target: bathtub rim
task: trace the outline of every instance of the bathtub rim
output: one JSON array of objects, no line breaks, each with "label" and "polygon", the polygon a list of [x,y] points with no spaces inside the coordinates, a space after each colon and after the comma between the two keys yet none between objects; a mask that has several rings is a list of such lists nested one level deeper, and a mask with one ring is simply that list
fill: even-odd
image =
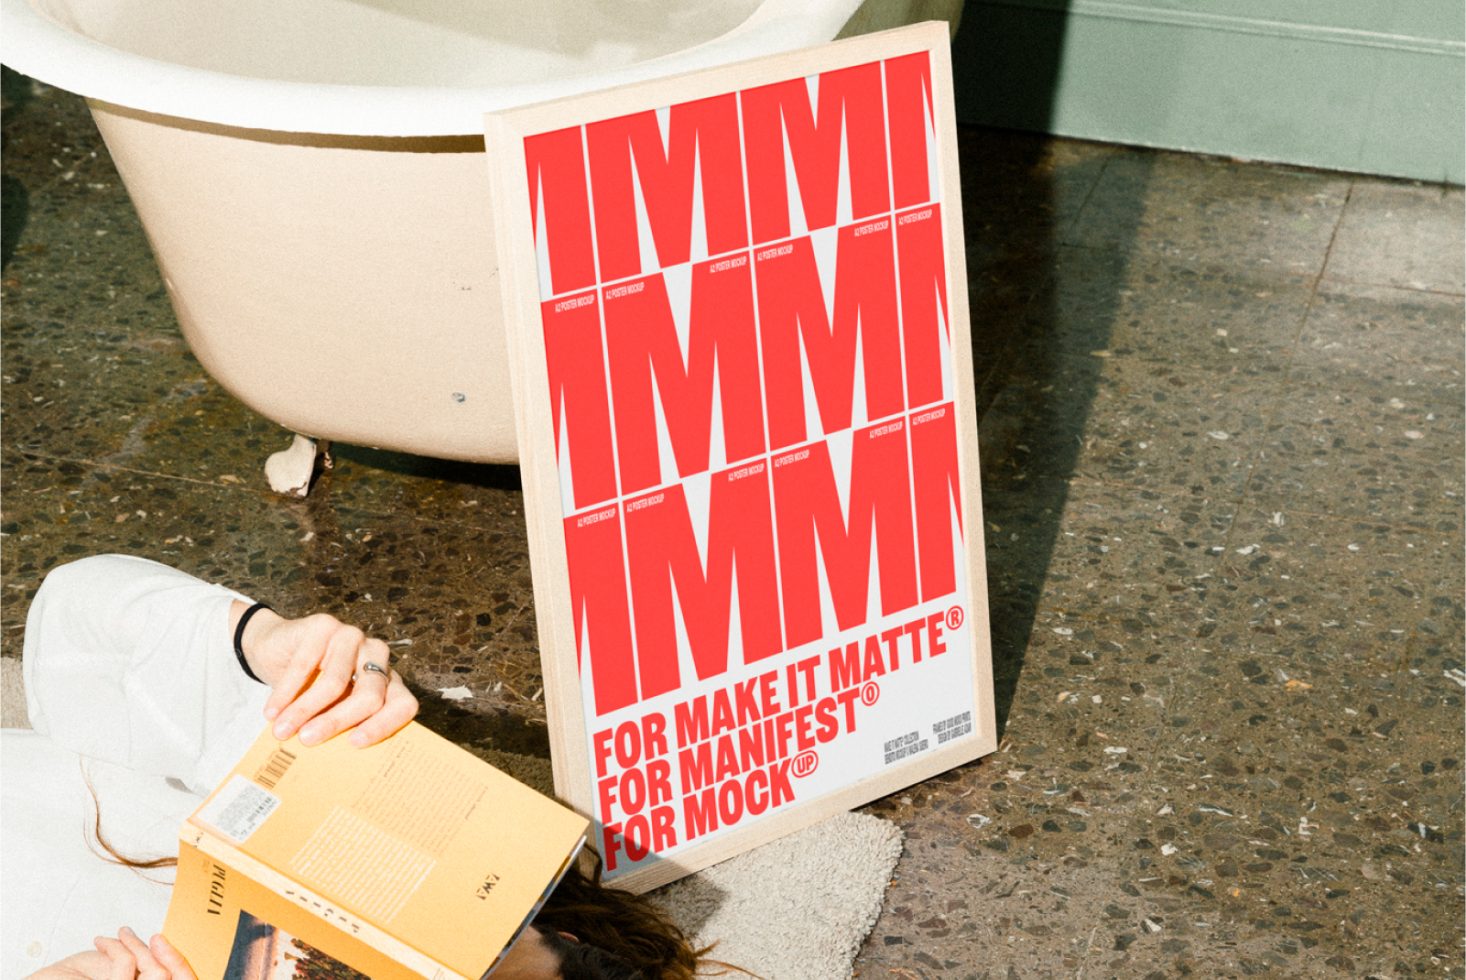
[{"label": "bathtub rim", "polygon": [[74,32],[22,0],[0,0],[5,29],[0,61],[21,74],[98,101],[147,113],[243,129],[356,136],[456,136],[481,132],[485,113],[798,48],[828,40],[836,35],[860,5],[860,0],[831,0],[813,11],[802,0],[766,0],[741,24],[722,35],[669,54],[608,70],[504,86],[457,88],[314,83],[273,80],[189,67],[139,55]]}]

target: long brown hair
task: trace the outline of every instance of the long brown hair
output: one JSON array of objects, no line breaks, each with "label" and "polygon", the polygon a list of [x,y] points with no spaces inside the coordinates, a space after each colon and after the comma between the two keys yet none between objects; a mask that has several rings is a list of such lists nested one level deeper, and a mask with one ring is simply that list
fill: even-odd
[{"label": "long brown hair", "polygon": [[105,855],[97,855],[104,860],[138,870],[150,870],[176,866],[178,862],[176,857],[160,857],[147,860],[137,859],[121,853],[103,834],[101,821],[100,804],[89,775],[83,765],[82,774],[84,783],[90,795],[93,806],[93,836],[97,844],[105,851]]},{"label": "long brown hair", "polygon": [[600,879],[600,859],[594,852],[588,852],[589,873],[574,862],[534,919],[535,926],[543,932],[569,934],[581,944],[607,952],[632,970],[631,976],[640,976],[652,980],[692,980],[711,947],[696,949],[677,925],[645,897],[603,885]]}]

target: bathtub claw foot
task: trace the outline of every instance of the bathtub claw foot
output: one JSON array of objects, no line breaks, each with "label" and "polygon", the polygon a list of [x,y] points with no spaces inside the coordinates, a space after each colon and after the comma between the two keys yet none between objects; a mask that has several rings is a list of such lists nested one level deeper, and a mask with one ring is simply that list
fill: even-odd
[{"label": "bathtub claw foot", "polygon": [[329,441],[296,434],[288,448],[270,455],[265,465],[265,473],[271,489],[283,495],[304,498],[308,493],[319,460],[322,469],[330,469],[333,465]]}]

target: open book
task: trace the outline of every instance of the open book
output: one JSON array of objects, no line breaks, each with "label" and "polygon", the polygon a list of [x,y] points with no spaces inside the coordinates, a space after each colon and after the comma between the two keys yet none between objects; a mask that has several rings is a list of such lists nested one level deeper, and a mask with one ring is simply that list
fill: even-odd
[{"label": "open book", "polygon": [[307,749],[296,739],[278,743],[266,729],[229,776],[181,829],[178,872],[164,931],[202,980],[230,978],[341,977],[479,979],[495,967],[579,852],[587,831],[586,819],[526,786],[414,722],[381,744],[358,750],[341,737]]}]

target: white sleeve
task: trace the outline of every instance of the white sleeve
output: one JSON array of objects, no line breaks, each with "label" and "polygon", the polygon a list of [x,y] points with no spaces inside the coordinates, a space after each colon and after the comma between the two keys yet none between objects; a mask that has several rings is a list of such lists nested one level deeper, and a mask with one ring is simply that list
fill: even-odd
[{"label": "white sleeve", "polygon": [[242,596],[161,564],[132,556],[102,555],[58,567],[49,573],[30,607],[24,640],[23,669],[28,709],[34,729],[75,752],[143,772],[178,778],[198,794],[209,793],[264,728],[263,708],[270,689],[244,675],[233,652],[228,623],[231,601]]}]

